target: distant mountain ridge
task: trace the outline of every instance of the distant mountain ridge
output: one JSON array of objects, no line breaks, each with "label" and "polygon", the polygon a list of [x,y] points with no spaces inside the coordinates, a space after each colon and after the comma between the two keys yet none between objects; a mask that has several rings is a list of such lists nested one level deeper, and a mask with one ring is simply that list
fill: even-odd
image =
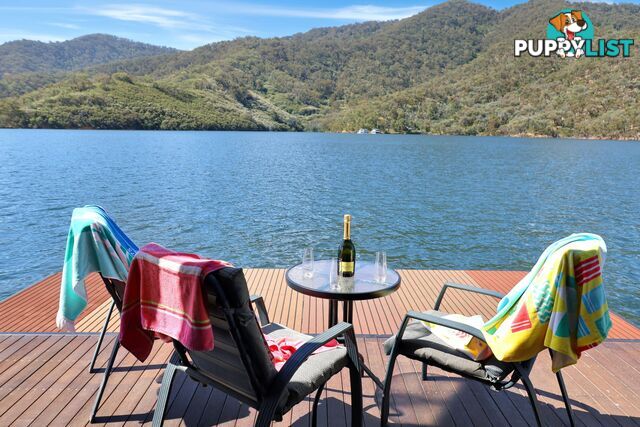
[{"label": "distant mountain ridge", "polygon": [[176,49],[151,45],[105,34],[91,34],[60,42],[45,42],[26,40],[13,41],[0,44],[0,77],[10,73],[65,71],[76,70],[90,66],[130,58],[136,58],[177,52]]},{"label": "distant mountain ridge", "polygon": [[386,132],[487,135],[520,135],[640,139],[639,58],[565,60],[558,58],[513,58],[513,39],[543,37],[548,18],[567,6],[586,11],[594,22],[597,37],[640,39],[640,6],[624,4],[572,3],[556,0],[533,0],[501,11],[462,0],[450,0],[409,18],[387,22],[373,22],[317,29],[287,37],[264,39],[249,37],[209,44],[190,51],[140,58],[126,58],[86,67],[79,72],[23,73],[0,79],[0,126],[19,127],[150,129],[228,129],[354,131],[361,127],[382,129]]}]

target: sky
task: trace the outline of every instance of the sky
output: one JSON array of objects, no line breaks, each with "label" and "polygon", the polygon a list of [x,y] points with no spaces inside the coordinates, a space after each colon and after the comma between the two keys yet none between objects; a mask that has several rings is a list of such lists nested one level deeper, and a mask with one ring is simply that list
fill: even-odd
[{"label": "sky", "polygon": [[[346,1],[324,0],[291,1],[259,0],[165,0],[143,1],[109,0],[0,0],[0,43],[20,39],[47,41],[61,41],[92,33],[105,33],[153,44],[188,50],[208,43],[246,36],[268,37],[289,35],[319,27],[334,26],[366,21],[399,19],[413,15],[441,1],[437,0],[366,0],[362,3]],[[500,9],[522,2],[522,0],[473,1]]]}]

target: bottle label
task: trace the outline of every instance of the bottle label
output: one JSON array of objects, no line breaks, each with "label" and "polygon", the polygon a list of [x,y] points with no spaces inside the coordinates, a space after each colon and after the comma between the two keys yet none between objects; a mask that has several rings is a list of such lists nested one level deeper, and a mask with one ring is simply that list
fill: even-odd
[{"label": "bottle label", "polygon": [[354,262],[342,262],[341,260],[340,265],[340,269],[341,273],[354,273]]}]

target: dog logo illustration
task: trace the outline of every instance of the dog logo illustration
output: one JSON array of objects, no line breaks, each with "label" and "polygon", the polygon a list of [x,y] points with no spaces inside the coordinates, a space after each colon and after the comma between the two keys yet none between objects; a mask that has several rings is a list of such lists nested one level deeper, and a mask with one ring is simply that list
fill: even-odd
[{"label": "dog logo illustration", "polygon": [[[556,39],[561,47],[555,52],[562,57],[573,57],[578,58],[584,55],[584,48],[576,46],[582,46],[581,40],[591,40],[593,37],[593,31],[587,16],[580,10],[566,10],[559,13],[549,20],[549,27],[547,30],[547,39]],[[568,40],[569,49],[564,49]]]},{"label": "dog logo illustration", "polygon": [[568,8],[560,11],[551,17],[540,19],[542,22],[546,21],[546,39],[514,39],[514,57],[520,57],[525,53],[532,57],[556,57],[577,59],[582,57],[597,58],[630,57],[635,43],[635,39],[594,38],[594,26],[585,11]]}]

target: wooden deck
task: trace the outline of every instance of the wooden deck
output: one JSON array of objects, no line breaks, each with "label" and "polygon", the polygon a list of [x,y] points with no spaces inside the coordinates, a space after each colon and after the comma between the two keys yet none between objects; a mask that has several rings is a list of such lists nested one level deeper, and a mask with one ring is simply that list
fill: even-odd
[{"label": "wooden deck", "polygon": [[[60,275],[56,274],[0,303],[0,425],[85,425],[102,375],[89,373],[88,366],[109,303],[108,296],[97,275],[88,280],[90,304],[78,322],[76,334],[61,334],[55,328]],[[400,357],[393,384],[392,423],[404,425],[533,425],[533,418],[524,389],[518,386],[508,391],[496,393],[477,383],[463,379],[434,368],[429,382],[421,381],[419,364]],[[607,343],[585,353],[577,366],[563,370],[579,424],[592,426],[640,426],[640,330],[613,314],[614,328]],[[522,272],[452,271],[403,270],[401,290],[385,298],[356,303],[354,319],[359,348],[366,362],[379,377],[384,375],[386,360],[381,347],[383,341],[397,329],[401,319],[408,309],[430,309],[443,282],[452,281],[506,291],[523,276]],[[100,424],[116,425],[149,423],[152,416],[161,375],[171,351],[171,346],[156,343],[150,358],[142,364],[125,351],[120,351],[98,415]],[[181,375],[172,393],[167,425],[252,425],[256,412],[214,389],[199,386]],[[326,329],[327,302],[295,293],[285,285],[283,269],[248,269],[246,275],[252,292],[263,294],[272,320],[307,333],[316,333]],[[566,418],[548,356],[544,353],[534,369],[533,380],[543,404],[543,417],[547,425],[562,425]],[[320,425],[347,425],[350,411],[348,377],[346,373],[331,380],[321,404]],[[452,291],[445,300],[443,310],[467,314],[481,313],[487,319],[495,310],[495,300]],[[372,381],[365,378],[363,382],[365,398],[365,423],[372,426],[379,423],[379,400]],[[280,425],[309,425],[310,399],[294,408]],[[115,315],[96,366],[104,366],[118,327],[118,319]]]}]

